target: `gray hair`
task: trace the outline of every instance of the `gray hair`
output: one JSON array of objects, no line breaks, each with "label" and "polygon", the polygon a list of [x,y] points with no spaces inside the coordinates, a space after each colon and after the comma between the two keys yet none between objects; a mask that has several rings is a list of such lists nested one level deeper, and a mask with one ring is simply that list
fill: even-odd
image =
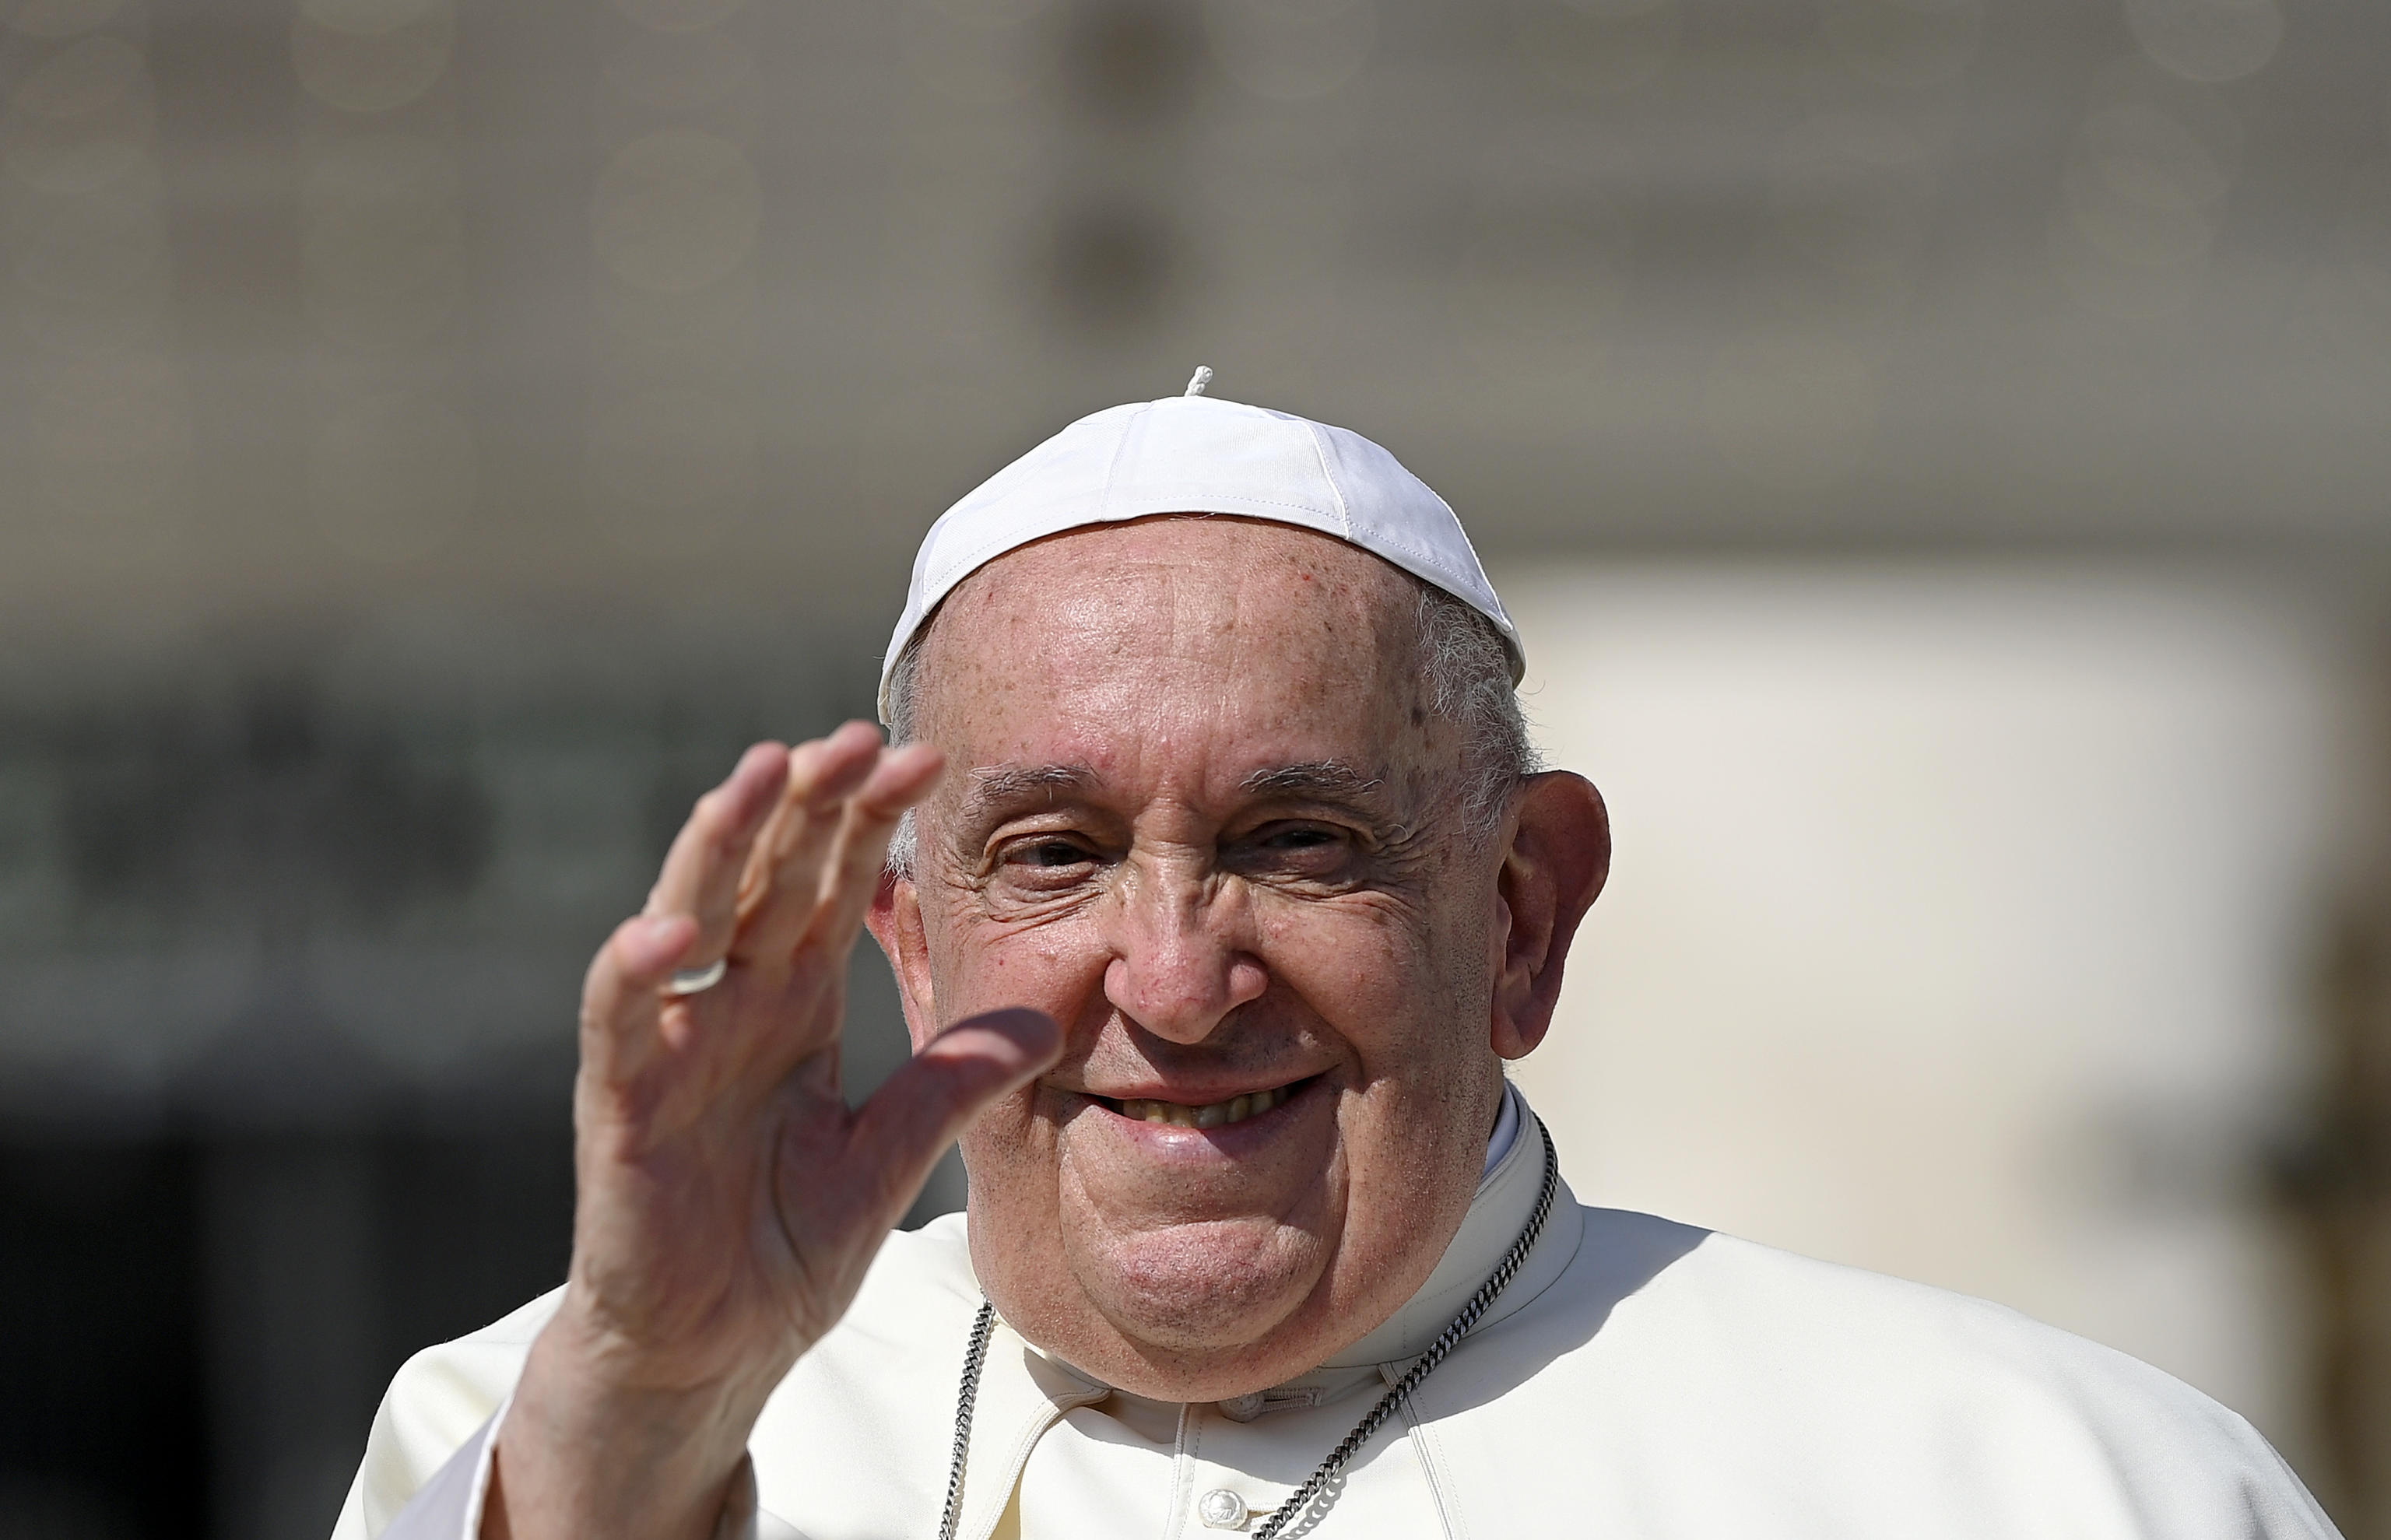
[{"label": "gray hair", "polygon": [[[1415,617],[1418,670],[1427,684],[1429,710],[1463,729],[1463,753],[1458,801],[1466,831],[1480,839],[1498,830],[1516,787],[1544,768],[1512,679],[1506,643],[1492,621],[1459,598],[1415,578],[1418,590]],[[914,742],[919,728],[921,667],[925,640],[937,616],[934,611],[909,639],[887,677],[891,744]],[[917,822],[909,809],[892,839],[887,866],[898,875],[911,875],[918,850]]]}]

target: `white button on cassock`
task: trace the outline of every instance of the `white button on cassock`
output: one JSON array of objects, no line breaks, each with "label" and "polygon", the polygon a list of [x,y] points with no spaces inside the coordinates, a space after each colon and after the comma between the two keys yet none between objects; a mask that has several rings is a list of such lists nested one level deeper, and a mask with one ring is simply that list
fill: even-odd
[{"label": "white button on cassock", "polygon": [[1244,1528],[1248,1516],[1247,1505],[1236,1493],[1223,1488],[1216,1488],[1204,1493],[1197,1502],[1197,1515],[1207,1527],[1215,1529],[1238,1530]]},{"label": "white button on cassock", "polygon": [[1268,1408],[1267,1397],[1261,1392],[1254,1392],[1219,1402],[1215,1404],[1221,1415],[1240,1423],[1251,1422]]}]

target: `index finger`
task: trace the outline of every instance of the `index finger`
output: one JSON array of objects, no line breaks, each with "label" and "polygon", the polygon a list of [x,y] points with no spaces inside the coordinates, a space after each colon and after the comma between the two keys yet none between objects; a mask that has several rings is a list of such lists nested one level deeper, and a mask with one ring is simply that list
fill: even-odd
[{"label": "index finger", "polygon": [[789,751],[783,744],[767,742],[751,746],[723,783],[701,796],[673,843],[642,912],[651,917],[687,915],[698,924],[691,952],[703,961],[724,955],[734,919],[737,887],[749,850],[775,804],[788,774]]}]

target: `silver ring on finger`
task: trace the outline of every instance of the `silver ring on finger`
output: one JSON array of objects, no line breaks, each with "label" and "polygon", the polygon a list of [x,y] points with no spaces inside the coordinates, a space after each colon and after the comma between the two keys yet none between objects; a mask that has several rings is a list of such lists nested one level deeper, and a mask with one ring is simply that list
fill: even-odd
[{"label": "silver ring on finger", "polygon": [[694,995],[713,988],[726,977],[729,964],[728,958],[718,958],[708,965],[676,970],[664,987],[664,992],[676,997]]}]

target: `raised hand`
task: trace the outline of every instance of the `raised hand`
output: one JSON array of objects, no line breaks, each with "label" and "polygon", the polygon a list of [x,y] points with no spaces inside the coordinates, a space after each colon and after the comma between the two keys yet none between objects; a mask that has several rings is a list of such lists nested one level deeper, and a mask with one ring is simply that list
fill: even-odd
[{"label": "raised hand", "polygon": [[[871,727],[856,722],[794,750],[760,744],[698,806],[674,843],[643,913],[621,925],[595,958],[586,980],[575,1098],[577,1199],[572,1267],[562,1306],[535,1345],[501,1435],[483,1534],[520,1539],[705,1536],[766,1397],[791,1366],[845,1312],[883,1238],[914,1198],[939,1155],[980,1107],[1047,1068],[1060,1049],[1059,1029],[1035,1011],[998,1012],[954,1025],[897,1072],[863,1107],[849,1111],[840,1092],[838,1051],[847,964],[898,817],[936,783],[941,757],[924,745],[887,750]],[[721,981],[692,994],[671,993],[675,973],[728,960]]]}]

